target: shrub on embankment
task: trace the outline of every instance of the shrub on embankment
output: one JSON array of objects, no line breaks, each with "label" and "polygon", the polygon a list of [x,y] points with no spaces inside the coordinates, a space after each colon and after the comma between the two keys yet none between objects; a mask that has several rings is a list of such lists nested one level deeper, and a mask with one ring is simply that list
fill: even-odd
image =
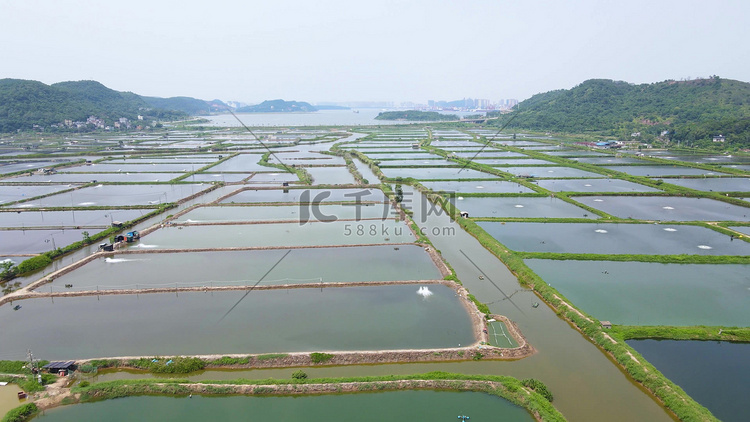
[{"label": "shrub on embankment", "polygon": [[35,403],[27,403],[11,410],[2,418],[2,422],[23,422],[28,420],[40,410]]}]

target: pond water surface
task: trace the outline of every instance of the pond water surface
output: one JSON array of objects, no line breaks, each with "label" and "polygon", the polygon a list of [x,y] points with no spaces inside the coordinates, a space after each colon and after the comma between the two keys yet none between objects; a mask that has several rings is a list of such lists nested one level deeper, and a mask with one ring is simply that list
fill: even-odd
[{"label": "pond water surface", "polygon": [[585,311],[600,320],[609,320],[615,324],[634,325],[672,325],[677,326],[702,325],[746,326],[750,318],[750,307],[744,306],[750,298],[750,265],[670,264],[635,262],[532,260],[526,260],[527,265],[548,283]]},{"label": "pond water surface", "polygon": [[306,396],[222,397],[204,397],[195,395],[191,398],[182,398],[145,396],[121,398],[92,403],[74,405],[46,411],[44,415],[36,417],[33,421],[60,422],[89,420],[128,421],[152,421],[177,420],[186,422],[214,420],[229,421],[245,421],[249,420],[266,421],[311,422],[334,421],[374,421],[395,420],[426,421],[453,420],[458,415],[466,415],[477,421],[497,420],[530,422],[535,419],[524,409],[498,397],[476,392],[458,392],[419,390],[407,391]]},{"label": "pond water surface", "polygon": [[0,322],[4,328],[0,354],[9,359],[23,359],[27,349],[44,350],[44,357],[51,360],[140,355],[176,355],[348,350],[418,349],[452,347],[474,343],[471,318],[452,288],[438,284],[427,286],[432,295],[426,297],[417,293],[419,286],[404,285],[274,290],[236,291],[165,294],[111,295],[26,300],[21,302],[23,308],[16,312],[9,306],[0,307]]},{"label": "pond water surface", "polygon": [[468,197],[461,199],[460,197],[451,201],[459,210],[468,212],[470,217],[507,217],[530,218],[587,218],[596,219],[598,216],[584,209],[556,198],[546,197]]},{"label": "pond water surface", "polygon": [[573,198],[584,204],[621,218],[632,218],[644,220],[665,221],[750,221],[750,207],[743,207],[711,199],[703,198],[643,196],[634,197],[616,196],[583,196]]},{"label": "pond water surface", "polygon": [[750,397],[750,367],[747,363],[747,358],[750,354],[750,343],[739,343],[704,341],[646,340],[628,340],[627,343],[641,354],[661,372],[687,392],[690,396],[710,410],[720,420],[730,422],[742,422],[748,420],[747,398]]},{"label": "pond water surface", "polygon": [[681,225],[586,223],[508,223],[480,221],[477,224],[510,249],[521,251],[536,252],[608,254],[646,254],[669,255],[683,254],[704,255],[745,255],[750,253],[750,243],[738,240],[732,241],[730,237],[704,227]]},{"label": "pond water surface", "polygon": [[[51,285],[54,291],[67,291],[65,284],[73,284],[72,290],[129,289],[156,287],[184,287],[253,285],[266,275],[259,285],[265,285],[377,281],[427,280],[441,279],[442,275],[433,263],[430,257],[421,247],[414,245],[401,245],[397,247],[383,246],[293,249],[287,256],[288,249],[271,250],[125,254],[94,260],[79,268],[54,280]],[[50,285],[46,285],[41,290],[46,292]],[[270,269],[277,262],[277,266]]]}]

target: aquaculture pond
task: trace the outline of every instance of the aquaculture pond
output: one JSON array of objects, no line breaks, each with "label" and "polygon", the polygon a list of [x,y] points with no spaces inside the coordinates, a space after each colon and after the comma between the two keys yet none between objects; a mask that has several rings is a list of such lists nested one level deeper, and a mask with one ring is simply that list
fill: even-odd
[{"label": "aquaculture pond", "polygon": [[526,259],[527,265],[545,281],[564,295],[573,303],[600,320],[608,320],[615,324],[632,325],[668,325],[679,326],[702,325],[745,326],[750,319],[750,307],[745,305],[750,298],[750,265],[670,264],[635,262],[548,260]]},{"label": "aquaculture pond", "polygon": [[117,163],[117,162],[129,164],[140,164],[163,163],[180,163],[201,164],[206,165],[214,162],[218,160],[218,155],[182,155],[178,156],[147,156],[136,158],[130,158],[120,157],[105,161],[108,163]]},{"label": "aquaculture pond", "polygon": [[99,163],[89,164],[61,169],[58,171],[69,173],[98,173],[119,172],[126,173],[143,172],[154,173],[177,172],[187,172],[197,170],[203,166],[202,164],[186,163],[164,163],[142,164],[127,164],[115,162],[111,163]]},{"label": "aquaculture pond", "polygon": [[93,181],[104,182],[166,182],[177,178],[185,174],[183,173],[133,173],[129,172],[115,173],[61,173],[63,172],[52,175],[41,175],[37,174],[30,176],[21,176],[10,179],[5,179],[1,182],[22,183],[88,183]]},{"label": "aquaculture pond", "polygon": [[583,163],[599,165],[611,165],[634,164],[649,164],[650,162],[646,160],[630,157],[625,157],[608,156],[604,157],[575,157],[569,158],[578,162]]},{"label": "aquaculture pond", "polygon": [[715,175],[721,175],[726,174],[715,170],[712,171],[680,166],[670,166],[666,165],[660,166],[643,166],[635,165],[633,166],[607,166],[608,169],[625,173],[636,176],[649,176],[653,177],[666,176],[682,176]]},{"label": "aquaculture pond", "polygon": [[282,202],[298,203],[301,201],[308,203],[343,201],[348,202],[384,202],[388,199],[380,189],[367,189],[363,188],[361,189],[279,189],[243,190],[221,201],[221,203],[263,203],[267,202],[271,203]]},{"label": "aquaculture pond", "polygon": [[389,178],[395,178],[399,177],[406,178],[413,178],[419,180],[433,180],[440,179],[451,180],[474,179],[495,179],[500,176],[470,169],[463,169],[460,167],[447,167],[443,168],[437,167],[425,167],[423,168],[380,168],[384,175]]},{"label": "aquaculture pond", "polygon": [[736,231],[738,231],[747,235],[750,236],[750,226],[732,226],[730,228]]},{"label": "aquaculture pond", "polygon": [[493,180],[484,180],[479,182],[475,181],[424,181],[420,183],[427,188],[437,191],[468,193],[534,193],[531,189],[517,183],[505,181]]},{"label": "aquaculture pond", "polygon": [[496,396],[478,392],[460,392],[421,390],[407,390],[369,393],[316,395],[312,396],[249,396],[207,397],[197,396],[176,398],[159,396],[145,396],[129,397],[63,407],[46,411],[44,415],[32,419],[38,422],[60,422],[90,420],[107,420],[113,422],[138,420],[147,421],[177,420],[186,422],[211,420],[236,421],[256,420],[261,421],[311,422],[334,421],[378,421],[389,420],[434,421],[453,419],[459,415],[466,415],[477,421],[501,420],[506,421],[534,421],[533,417],[524,409]]},{"label": "aquaculture pond", "polygon": [[227,183],[239,182],[249,178],[251,174],[245,173],[197,173],[189,176],[181,180],[187,182],[207,182],[211,183],[216,182],[229,182]]},{"label": "aquaculture pond", "polygon": [[591,172],[585,171],[570,167],[497,167],[498,170],[520,176],[528,176],[536,178],[601,178],[607,176]]},{"label": "aquaculture pond", "polygon": [[379,177],[376,175],[374,173],[367,164],[357,159],[353,159],[353,163],[361,175],[362,175],[363,179],[369,183],[373,183],[374,184],[379,182]]},{"label": "aquaculture pond", "polygon": [[55,165],[65,164],[69,162],[69,160],[52,161],[19,161],[17,162],[13,161],[6,161],[0,162],[0,174],[14,173],[21,171],[35,171],[39,169]]},{"label": "aquaculture pond", "polygon": [[263,156],[260,154],[241,154],[209,168],[208,171],[213,172],[245,172],[268,171],[273,171],[274,167],[263,166],[258,163]]},{"label": "aquaculture pond", "polygon": [[450,200],[459,210],[468,212],[470,217],[507,217],[530,218],[586,218],[595,219],[600,217],[595,214],[560,199],[548,197],[460,197]]},{"label": "aquaculture pond", "polygon": [[412,243],[415,239],[405,222],[390,220],[367,220],[358,222],[350,221],[295,223],[233,225],[193,225],[162,228],[150,234],[131,246],[137,248],[177,249],[188,248],[254,247],[317,246],[398,243]]},{"label": "aquaculture pond", "polygon": [[11,211],[0,212],[0,227],[13,227],[17,228],[26,227],[45,227],[78,226],[82,227],[93,226],[101,227],[103,229],[110,225],[114,221],[126,222],[142,216],[152,210],[129,210],[115,209],[113,210],[96,210],[86,211],[82,210],[74,211],[41,211],[37,210]]},{"label": "aquaculture pond", "polygon": [[[0,254],[32,254],[41,253],[64,247],[72,243],[83,240],[82,232],[87,230],[85,229],[45,230],[27,230],[17,229],[15,230],[4,230],[0,231]],[[94,234],[97,230],[89,230],[90,234]]]},{"label": "aquaculture pond", "polygon": [[380,219],[395,218],[394,210],[389,204],[318,204],[313,207],[294,205],[289,204],[281,206],[222,206],[197,208],[178,218],[178,222],[191,223],[246,222],[251,221],[332,221],[346,219],[350,220],[367,219]]},{"label": "aquaculture pond", "polygon": [[514,250],[532,252],[611,254],[646,254],[669,255],[682,254],[705,255],[745,255],[750,253],[750,243],[737,240],[732,241],[730,237],[704,227],[681,225],[588,223],[521,223],[477,222],[487,232],[509,248]]},{"label": "aquaculture pond", "polygon": [[711,199],[703,198],[644,196],[631,197],[627,196],[582,196],[573,198],[577,201],[615,216],[622,218],[631,218],[643,220],[668,221],[750,221],[750,208],[727,203]]},{"label": "aquaculture pond", "polygon": [[11,359],[23,359],[28,348],[44,351],[45,358],[52,360],[119,356],[289,352],[361,350],[418,349],[453,347],[475,343],[471,318],[461,298],[449,287],[439,284],[427,285],[402,285],[271,290],[199,292],[129,295],[107,295],[25,300],[17,312],[9,306],[0,307],[0,322],[4,328],[0,354]]},{"label": "aquaculture pond", "polygon": [[660,190],[643,185],[619,179],[609,179],[549,179],[539,180],[536,184],[543,188],[556,192],[657,192]]},{"label": "aquaculture pond", "polygon": [[613,155],[605,153],[590,150],[574,149],[570,149],[568,150],[555,151],[543,152],[546,154],[554,156],[571,157],[610,157]]},{"label": "aquaculture pond", "polygon": [[458,157],[467,158],[474,158],[478,159],[483,158],[518,158],[529,157],[524,154],[516,152],[499,150],[494,150],[487,148],[482,151],[478,153],[476,152],[458,152],[452,153]]},{"label": "aquaculture pond", "polygon": [[[429,280],[442,279],[442,275],[429,256],[420,246],[412,245],[331,248],[314,248],[258,250],[199,252],[118,254],[113,257],[100,258],[90,262],[72,272],[55,279],[53,283],[42,287],[41,291],[47,291],[51,285],[54,291],[112,289],[130,289],[156,287],[234,286],[253,285],[266,275],[259,285],[268,285],[382,281]],[[73,284],[72,288],[65,288],[65,284]]]},{"label": "aquaculture pond", "polygon": [[383,160],[384,162],[390,160],[402,160],[425,159],[445,159],[439,155],[423,152],[406,152],[398,153],[392,152],[370,151],[365,151],[361,151],[370,158],[374,160]]},{"label": "aquaculture pond", "polygon": [[409,166],[432,167],[440,167],[447,166],[460,167],[460,164],[454,161],[442,159],[415,159],[413,160],[385,160],[380,162],[379,167],[383,168],[386,167],[402,167]]},{"label": "aquaculture pond", "polygon": [[[29,199],[35,197],[50,194],[72,188],[64,185],[38,185],[24,186],[0,185],[0,204]],[[2,181],[4,182],[8,179]]]},{"label": "aquaculture pond", "polygon": [[485,159],[477,156],[476,161],[479,164],[483,164],[490,165],[496,167],[506,166],[521,165],[552,165],[557,164],[550,161],[530,158],[522,159]]},{"label": "aquaculture pond", "polygon": [[689,179],[666,179],[664,182],[693,189],[704,191],[735,192],[750,192],[750,178],[693,178]]},{"label": "aquaculture pond", "polygon": [[19,204],[19,207],[71,207],[104,206],[156,205],[163,203],[176,202],[184,198],[210,188],[208,184],[153,184],[149,185],[99,185],[37,199],[27,204]]},{"label": "aquaculture pond", "polygon": [[305,170],[313,177],[313,184],[318,185],[352,184],[355,184],[356,182],[353,176],[345,166],[339,167],[306,167]]},{"label": "aquaculture pond", "polygon": [[750,343],[737,343],[709,341],[645,340],[628,340],[627,343],[641,354],[661,372],[687,392],[690,396],[710,410],[720,420],[728,422],[742,422],[748,419],[747,399],[750,395],[750,367],[747,363],[747,358],[750,354]]},{"label": "aquaculture pond", "polygon": [[700,154],[694,154],[672,151],[661,151],[651,152],[649,151],[648,155],[668,160],[684,161],[689,162],[709,164],[720,164],[726,162],[750,163],[750,156],[744,155],[737,156],[737,155]]},{"label": "aquaculture pond", "polygon": [[283,172],[273,172],[271,173],[256,173],[249,179],[249,183],[267,183],[280,184],[284,182],[290,182],[294,183],[299,182],[299,177],[295,174]]}]

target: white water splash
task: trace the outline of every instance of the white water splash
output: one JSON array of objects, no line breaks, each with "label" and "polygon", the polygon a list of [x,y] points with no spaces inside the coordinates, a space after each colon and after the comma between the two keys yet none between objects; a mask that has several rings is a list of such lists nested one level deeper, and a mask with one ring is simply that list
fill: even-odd
[{"label": "white water splash", "polygon": [[710,246],[706,245],[698,245],[698,248],[706,250],[714,249]]},{"label": "white water splash", "polygon": [[433,293],[433,292],[429,290],[430,289],[426,286],[422,286],[417,290],[417,294],[422,296],[425,299],[434,294]]},{"label": "white water splash", "polygon": [[84,202],[77,204],[80,206],[85,206],[94,205],[97,203],[93,202]]},{"label": "white water splash", "polygon": [[525,206],[518,204],[513,207],[517,208],[522,208]]},{"label": "white water splash", "polygon": [[669,232],[676,232],[677,230],[678,229],[670,228],[665,228],[662,230]]},{"label": "white water splash", "polygon": [[484,189],[484,186],[480,185],[479,185],[474,188],[478,189]]},{"label": "white water splash", "polygon": [[604,202],[604,200],[600,199],[594,199],[594,202]]},{"label": "white water splash", "polygon": [[157,245],[151,245],[140,243],[138,244],[133,246],[133,247],[142,248],[156,248],[159,246]]},{"label": "white water splash", "polygon": [[670,206],[665,206],[661,208],[664,208],[662,209],[669,210],[673,210],[674,208]]},{"label": "white water splash", "polygon": [[596,229],[595,232],[598,233],[608,233],[608,231],[603,229]]},{"label": "white water splash", "polygon": [[108,257],[104,259],[104,262],[109,263],[117,263],[133,261],[133,260],[121,258],[110,258]]},{"label": "white water splash", "polygon": [[464,200],[464,197],[459,196],[457,199],[458,200]]},{"label": "white water splash", "polygon": [[583,186],[588,187],[592,187],[592,185],[590,184],[586,184]]}]

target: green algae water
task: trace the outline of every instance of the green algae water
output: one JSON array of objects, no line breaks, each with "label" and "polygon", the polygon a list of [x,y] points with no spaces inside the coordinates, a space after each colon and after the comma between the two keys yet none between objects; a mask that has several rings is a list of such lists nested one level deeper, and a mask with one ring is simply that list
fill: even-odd
[{"label": "green algae water", "polygon": [[35,422],[58,422],[96,420],[107,420],[111,422],[130,421],[164,421],[168,420],[185,422],[214,420],[219,421],[303,421],[307,422],[328,421],[373,421],[394,420],[427,421],[455,420],[460,415],[469,416],[471,421],[534,421],[533,417],[524,409],[496,396],[475,392],[456,392],[421,390],[289,397],[285,396],[255,397],[234,396],[230,397],[204,397],[198,396],[177,398],[158,396],[129,397],[64,407],[51,410],[35,418]]}]

